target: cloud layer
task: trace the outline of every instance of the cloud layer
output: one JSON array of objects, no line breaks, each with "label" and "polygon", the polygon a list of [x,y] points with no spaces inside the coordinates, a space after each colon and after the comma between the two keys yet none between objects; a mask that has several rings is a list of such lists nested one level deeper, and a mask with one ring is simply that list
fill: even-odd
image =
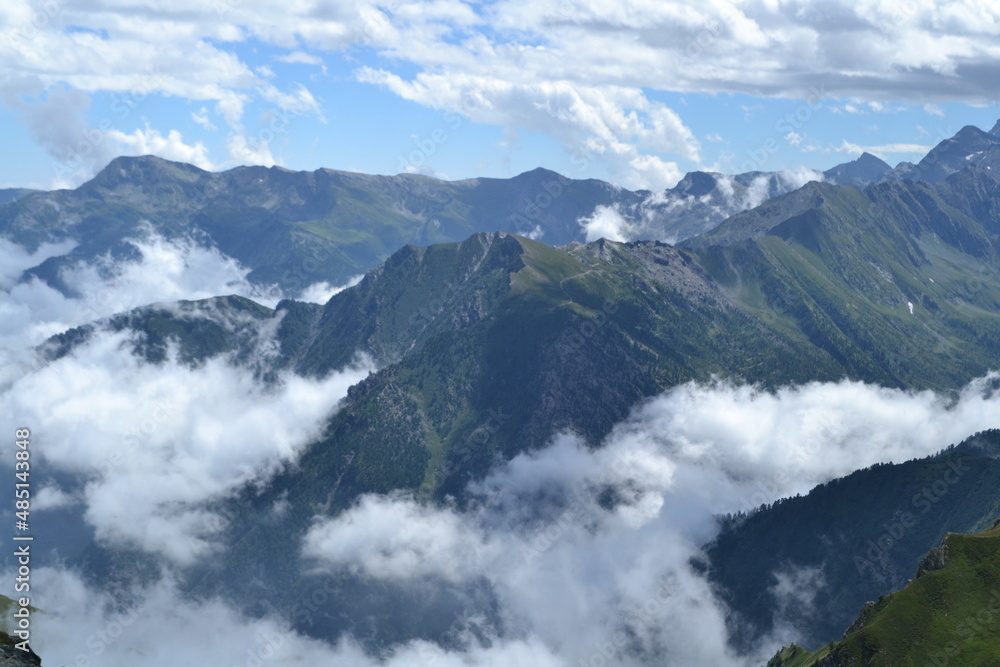
[{"label": "cloud layer", "polygon": [[[767,639],[753,656],[734,656],[726,647],[725,607],[690,563],[715,533],[715,515],[749,510],[877,462],[900,461],[930,454],[978,430],[996,426],[1000,398],[988,391],[993,377],[970,384],[954,402],[930,392],[910,393],[856,383],[814,384],[768,393],[744,386],[686,384],[645,403],[613,431],[601,449],[589,450],[573,436],[561,436],[543,451],[521,454],[473,488],[479,501],[470,511],[426,507],[412,498],[367,496],[344,515],[317,523],[304,541],[304,555],[323,564],[391,581],[486,579],[496,592],[507,627],[521,628],[569,664],[690,664],[745,665],[770,656],[779,645]],[[778,582],[798,584],[785,609],[791,614],[824,582],[816,572],[779,572]],[[778,627],[791,628],[794,618],[779,619]]]},{"label": "cloud layer", "polygon": [[[852,100],[848,107],[899,101],[921,104],[957,101],[980,105],[994,103],[1000,9],[975,0],[939,3],[922,0],[886,0],[875,3],[793,1],[605,3],[594,0],[506,0],[481,7],[458,0],[418,3],[353,0],[332,6],[301,3],[278,5],[261,0],[217,0],[207,3],[62,3],[39,0],[14,0],[0,8],[0,55],[8,66],[0,82],[0,100],[20,114],[35,140],[55,159],[63,184],[80,182],[114,155],[150,152],[208,167],[239,163],[274,164],[273,133],[255,135],[246,128],[247,109],[253,104],[324,120],[323,107],[315,79],[276,84],[274,62],[326,70],[325,58],[347,63],[354,79],[426,106],[464,114],[474,122],[545,134],[560,143],[575,165],[602,164],[621,185],[661,190],[679,179],[678,159],[700,163],[702,147],[679,109],[658,100],[657,91],[806,98],[833,97]],[[179,128],[147,126],[127,132],[118,125],[138,117],[147,96],[182,99],[197,106],[192,118],[202,128],[216,127],[226,155],[211,155],[204,142],[187,139]],[[93,95],[112,92],[119,99],[103,117],[86,116]],[[275,54],[264,63],[247,53],[262,44]]]}]

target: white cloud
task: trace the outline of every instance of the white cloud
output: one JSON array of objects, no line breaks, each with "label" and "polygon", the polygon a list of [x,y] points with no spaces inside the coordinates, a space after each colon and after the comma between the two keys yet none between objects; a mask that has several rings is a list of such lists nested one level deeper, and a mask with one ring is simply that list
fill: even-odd
[{"label": "white cloud", "polygon": [[[47,484],[37,497],[38,509],[80,504],[83,515],[101,539],[115,545],[129,544],[183,564],[210,551],[222,520],[204,507],[207,501],[219,498],[244,483],[266,477],[280,463],[294,460],[303,446],[313,442],[349,386],[365,378],[372,366],[365,360],[319,381],[282,373],[274,386],[261,384],[250,368],[237,368],[225,357],[212,358],[195,369],[178,362],[174,353],[162,364],[148,364],[131,355],[132,334],[100,331],[63,358],[48,363],[30,351],[50,336],[70,328],[146,304],[240,293],[273,305],[282,294],[257,288],[245,280],[248,271],[231,258],[187,239],[167,240],[145,229],[129,242],[138,256],[132,260],[113,260],[109,255],[64,267],[61,277],[81,295],[69,298],[37,279],[18,283],[23,271],[50,257],[61,256],[74,248],[72,243],[44,244],[33,254],[7,241],[0,242],[4,271],[0,273],[0,359],[0,413],[7,428],[26,423],[33,425],[48,472],[74,475],[78,486]],[[256,325],[258,333],[252,363],[275,354],[273,337],[280,319]],[[202,314],[228,327],[239,323],[219,318],[216,312],[205,308]]]},{"label": "white cloud", "polygon": [[310,667],[317,665],[349,665],[353,667],[503,667],[511,665],[533,665],[539,667],[571,667],[535,638],[503,640],[493,637],[484,642],[470,636],[465,638],[470,645],[466,651],[446,650],[428,641],[416,641],[393,648],[380,658],[369,656],[350,638],[333,645],[297,634],[286,621],[270,616],[250,620],[217,599],[195,601],[185,596],[167,579],[132,593],[137,599],[129,605],[105,592],[89,588],[79,576],[66,570],[38,568],[32,572],[38,593],[31,601],[47,611],[32,618],[32,647],[49,663],[71,665],[99,664],[109,667],[135,666],[138,655],[145,667],[171,667],[182,664]]},{"label": "white cloud", "polygon": [[698,141],[676,113],[661,103],[651,101],[637,88],[586,86],[575,82],[541,79],[534,82],[514,82],[491,75],[436,74],[422,73],[410,82],[386,70],[363,68],[357,74],[361,81],[381,85],[404,98],[436,108],[447,109],[466,115],[474,121],[541,132],[558,139],[580,169],[594,162],[605,164],[624,186],[658,191],[673,186],[682,175],[676,163],[665,160],[656,153],[676,154],[688,159],[700,160]]},{"label": "white cloud", "polygon": [[918,156],[925,156],[933,147],[929,145],[906,143],[897,143],[874,145],[861,145],[850,142],[844,139],[839,147],[834,148],[838,152],[844,153],[855,156],[859,155],[863,152],[868,152],[883,159],[895,154],[902,154]]},{"label": "white cloud", "polygon": [[14,387],[0,395],[3,415],[17,415],[20,422],[38,425],[39,450],[49,471],[71,473],[86,481],[82,494],[85,517],[100,539],[117,546],[130,545],[184,564],[207,554],[223,522],[203,504],[251,481],[267,477],[282,462],[293,461],[301,449],[315,439],[348,387],[364,378],[372,368],[366,361],[318,382],[284,374],[275,388],[261,386],[250,370],[234,367],[225,356],[212,359],[195,369],[179,363],[173,355],[163,364],[147,364],[132,356],[129,334],[100,333],[65,357],[25,373]]},{"label": "white cloud", "polygon": [[280,62],[292,64],[306,64],[319,66],[323,66],[323,60],[318,56],[301,51],[294,51],[275,58]]},{"label": "white cloud", "polygon": [[108,256],[101,256],[89,264],[73,263],[62,271],[62,278],[79,292],[80,298],[69,298],[36,278],[15,284],[21,276],[17,269],[32,268],[47,257],[61,255],[73,248],[71,243],[45,244],[34,255],[7,241],[0,243],[0,265],[7,267],[2,276],[8,288],[0,290],[0,387],[8,386],[30,363],[30,349],[55,334],[116,313],[152,303],[188,299],[202,299],[224,294],[239,294],[273,307],[282,296],[278,291],[251,285],[246,279],[249,270],[214,249],[202,247],[188,240],[169,241],[152,233],[141,239],[132,239],[131,244],[140,256],[137,260],[115,262]]},{"label": "white cloud", "polygon": [[365,277],[362,273],[349,279],[344,285],[334,286],[325,281],[313,284],[304,289],[301,294],[297,296],[298,300],[311,303],[325,304],[334,296],[342,291],[359,283]]},{"label": "white cloud", "polygon": [[629,241],[633,230],[629,222],[612,206],[598,205],[590,216],[581,218],[577,223],[582,227],[588,243],[603,238],[611,241],[622,242]]},{"label": "white cloud", "polygon": [[39,489],[33,499],[32,504],[32,509],[39,511],[43,511],[62,508],[70,506],[77,502],[71,495],[66,493],[57,484],[47,484]]},{"label": "white cloud", "polygon": [[784,170],[778,173],[778,178],[783,181],[787,190],[790,191],[800,188],[809,182],[814,181],[822,182],[824,179],[823,173],[818,171],[804,167],[800,167],[796,169]]},{"label": "white cloud", "polygon": [[69,240],[56,243],[45,243],[33,252],[29,252],[24,248],[11,242],[6,239],[0,238],[0,256],[3,260],[0,264],[0,290],[9,291],[21,278],[24,271],[39,265],[47,259],[64,255],[69,252],[76,246],[75,242]]},{"label": "white cloud", "polygon": [[207,130],[215,130],[216,126],[211,121],[208,115],[208,109],[203,106],[198,112],[194,112],[191,114],[192,120]]},{"label": "white cloud", "polygon": [[155,155],[165,159],[188,163],[210,171],[214,166],[209,158],[207,149],[201,141],[191,145],[184,143],[181,133],[176,130],[170,130],[166,136],[146,125],[145,130],[137,129],[128,134],[114,128],[107,133],[109,139],[117,143],[117,147],[112,149],[112,155]]},{"label": "white cloud", "polygon": [[243,134],[232,134],[227,141],[227,148],[230,165],[248,165],[273,166],[277,163],[270,150],[270,139],[250,136]]},{"label": "white cloud", "polygon": [[473,533],[466,532],[460,515],[448,510],[437,510],[422,506],[408,498],[381,497],[368,495],[361,498],[357,506],[332,519],[319,522],[311,528],[304,541],[303,554],[335,566],[345,566],[377,578],[408,579],[430,575],[461,580],[482,563],[480,552],[485,548]]}]

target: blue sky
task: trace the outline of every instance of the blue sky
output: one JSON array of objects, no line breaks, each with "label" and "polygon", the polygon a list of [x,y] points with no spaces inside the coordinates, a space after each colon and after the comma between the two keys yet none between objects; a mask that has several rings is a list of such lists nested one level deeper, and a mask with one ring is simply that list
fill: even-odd
[{"label": "blue sky", "polygon": [[808,168],[822,170],[870,150],[891,164],[918,159],[935,144],[969,123],[989,130],[1000,117],[995,82],[1000,79],[1000,10],[987,3],[890,0],[875,3],[746,1],[609,3],[596,0],[499,0],[483,3],[443,0],[425,2],[210,0],[180,2],[13,0],[0,8],[0,134],[6,159],[0,163],[0,187],[72,187],[86,180],[118,155],[151,153],[215,170],[246,164],[280,165],[295,170],[326,168],[389,174],[412,170],[444,178],[507,177],[542,165],[576,178],[602,178],[630,188],[663,189],[694,168],[727,172]]}]

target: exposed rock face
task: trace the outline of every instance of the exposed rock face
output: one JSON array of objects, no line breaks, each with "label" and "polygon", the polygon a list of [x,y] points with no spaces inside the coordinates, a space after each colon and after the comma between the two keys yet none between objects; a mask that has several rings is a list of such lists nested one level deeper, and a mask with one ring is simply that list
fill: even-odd
[{"label": "exposed rock face", "polygon": [[918,566],[915,578],[919,578],[925,574],[932,571],[943,569],[947,562],[948,553],[947,544],[944,544],[940,547],[931,549],[921,561]]}]

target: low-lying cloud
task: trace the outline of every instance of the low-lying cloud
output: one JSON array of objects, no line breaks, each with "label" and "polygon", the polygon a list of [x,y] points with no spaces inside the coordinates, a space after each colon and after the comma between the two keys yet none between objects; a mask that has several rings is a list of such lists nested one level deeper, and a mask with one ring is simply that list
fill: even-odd
[{"label": "low-lying cloud", "polygon": [[[48,361],[33,350],[48,337],[114,314],[154,303],[203,299],[223,294],[239,294],[273,306],[282,295],[276,288],[262,288],[247,281],[248,269],[213,248],[203,247],[188,239],[169,240],[149,231],[144,237],[130,240],[136,259],[120,260],[107,255],[68,265],[60,276],[77,294],[69,297],[38,278],[24,279],[25,271],[73,250],[73,243],[44,244],[34,252],[0,239],[0,390],[0,421],[6,433],[23,426],[33,429],[38,459],[49,477],[36,477],[35,510],[76,508],[101,540],[113,546],[131,546],[162,556],[174,563],[187,563],[213,549],[213,539],[225,525],[205,504],[255,479],[265,479],[278,465],[292,460],[318,435],[349,387],[372,371],[371,361],[360,357],[355,365],[317,381],[286,373],[265,387],[248,366],[237,368],[228,357],[213,357],[196,368],[180,363],[175,349],[162,364],[147,363],[131,353],[139,333],[100,331],[59,360]],[[277,319],[259,324],[252,361],[275,354]],[[230,326],[236,324],[208,307],[197,314]],[[324,284],[308,291],[321,296],[339,290]]]},{"label": "low-lying cloud", "polygon": [[324,282],[307,287],[301,295],[285,295],[275,286],[259,286],[248,281],[249,269],[214,248],[202,246],[187,238],[167,239],[149,230],[143,237],[128,240],[138,255],[134,260],[122,260],[103,255],[90,262],[75,262],[62,270],[61,277],[77,294],[71,298],[36,277],[25,279],[24,272],[39,265],[48,258],[62,256],[72,250],[73,243],[44,244],[34,253],[0,238],[0,331],[0,387],[6,386],[26,370],[25,361],[31,357],[29,350],[52,336],[77,326],[145,305],[182,300],[194,300],[233,294],[247,297],[271,308],[287,296],[322,303],[356,281],[343,286],[332,286]]},{"label": "low-lying cloud", "polygon": [[[779,646],[767,643],[753,656],[735,656],[726,646],[726,609],[691,563],[717,531],[714,516],[753,508],[877,462],[901,461],[930,454],[979,430],[997,426],[1000,397],[990,390],[995,375],[970,384],[953,400],[930,392],[907,392],[851,382],[808,384],[771,393],[748,386],[686,384],[644,403],[611,433],[602,447],[593,451],[572,435],[559,436],[544,450],[521,454],[472,487],[477,501],[466,513],[449,507],[428,507],[411,498],[366,496],[344,514],[316,525],[304,541],[305,553],[332,566],[363,571],[374,578],[424,580],[429,576],[489,580],[509,626],[522,628],[570,664],[691,664],[744,665],[769,656]],[[823,581],[818,572],[781,571],[777,578],[788,610],[805,608]],[[793,639],[794,626],[785,622],[780,638]]]},{"label": "low-lying cloud", "polygon": [[[447,644],[423,640],[400,641],[373,658],[350,636],[331,644],[298,635],[280,618],[247,619],[219,600],[186,601],[167,581],[142,592],[136,619],[126,628],[119,612],[101,607],[102,593],[84,588],[68,571],[50,571],[51,584],[38,583],[57,612],[37,645],[58,663],[71,661],[100,629],[114,627],[121,637],[101,645],[101,664],[124,665],[140,651],[148,665],[173,664],[185,651],[238,665],[262,663],[305,665],[328,661],[356,665],[543,665],[754,664],[777,648],[773,638],[751,656],[736,655],[727,647],[726,608],[693,564],[716,531],[715,516],[786,496],[878,461],[900,461],[932,453],[974,432],[996,425],[1000,399],[991,389],[997,378],[992,376],[971,384],[952,399],[928,392],[890,390],[854,382],[815,383],[773,392],[723,383],[682,385],[643,403],[594,450],[569,433],[555,438],[547,448],[517,456],[471,487],[473,502],[466,508],[429,504],[406,495],[362,496],[354,507],[337,516],[317,521],[301,543],[303,560],[319,578],[345,572],[398,585],[451,586],[485,581],[495,595],[497,610],[467,611]],[[267,413],[238,435],[245,442],[253,429],[274,433],[270,420],[301,401],[291,390],[268,399],[221,368],[207,367],[205,380],[183,376],[196,386],[231,386],[218,416],[198,410],[194,396],[173,418],[187,426],[182,434],[168,426],[162,442],[177,437],[189,443],[174,451],[176,474],[195,474],[173,493],[199,499],[221,490],[190,467],[244,472],[222,432],[245,391]],[[137,520],[156,509],[155,469],[163,463],[161,446],[137,458],[127,485],[104,488],[98,497],[120,500],[138,492],[141,508],[125,520]],[[817,573],[782,571],[788,609],[808,607],[812,586],[823,586]],[[87,470],[101,440],[95,437],[80,453],[65,443],[54,448],[50,459]],[[184,532],[190,549],[198,547],[198,516],[173,523],[173,536]],[[73,377],[88,358],[94,368],[104,363],[96,343],[61,373]],[[131,386],[153,386],[128,380],[142,370],[122,361],[116,373]],[[74,410],[59,408],[51,414],[79,414],[88,400],[67,398]],[[342,613],[351,614],[352,600],[343,599]],[[153,490],[145,497],[136,487],[142,482]],[[205,636],[206,617],[217,631]],[[109,399],[95,394],[94,405]]]},{"label": "low-lying cloud", "polygon": [[250,370],[234,366],[227,357],[216,357],[195,368],[179,363],[175,352],[162,364],[150,364],[130,354],[133,334],[103,332],[66,356],[22,376],[14,387],[0,395],[0,412],[7,430],[26,425],[32,428],[41,471],[72,474],[80,481],[80,488],[60,490],[82,506],[84,516],[99,538],[113,546],[134,546],[184,565],[212,549],[212,537],[223,527],[219,518],[204,507],[206,503],[256,479],[266,479],[281,463],[294,460],[301,449],[316,439],[348,387],[363,379],[373,369],[367,360],[317,381],[285,373],[274,386],[262,385]]},{"label": "low-lying cloud", "polygon": [[612,241],[625,242],[640,240],[654,240],[673,244],[695,235],[712,230],[730,216],[755,208],[771,198],[792,192],[811,181],[824,181],[823,173],[807,168],[799,168],[771,173],[761,173],[740,184],[735,177],[724,174],[712,174],[715,184],[711,190],[698,196],[672,191],[652,193],[637,206],[626,209],[618,205],[599,205],[589,214],[576,220],[587,242],[592,242],[602,238]]}]

